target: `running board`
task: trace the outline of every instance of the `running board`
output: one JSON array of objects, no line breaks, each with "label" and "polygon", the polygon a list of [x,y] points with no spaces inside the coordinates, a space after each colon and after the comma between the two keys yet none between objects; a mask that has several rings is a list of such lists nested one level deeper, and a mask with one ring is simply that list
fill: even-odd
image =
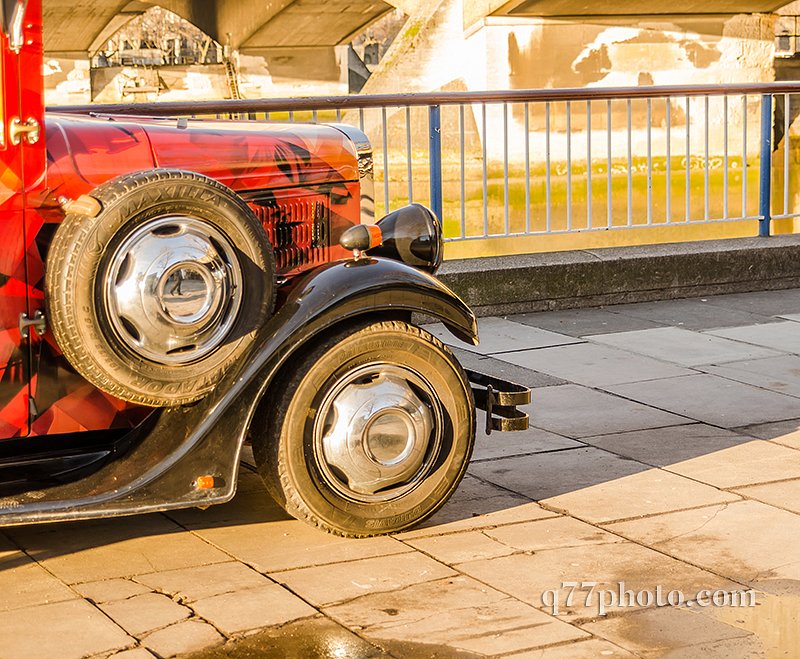
[{"label": "running board", "polygon": [[467,369],[466,373],[470,382],[474,385],[472,389],[476,408],[486,411],[486,420],[485,431],[488,436],[494,429],[501,432],[522,431],[529,427],[529,415],[517,409],[517,406],[531,404],[531,390],[527,387],[481,373]]}]

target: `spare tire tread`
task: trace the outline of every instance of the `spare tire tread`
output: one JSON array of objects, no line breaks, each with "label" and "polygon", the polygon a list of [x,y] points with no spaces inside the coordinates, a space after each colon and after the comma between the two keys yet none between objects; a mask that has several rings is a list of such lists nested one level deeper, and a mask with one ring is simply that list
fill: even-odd
[{"label": "spare tire tread", "polygon": [[[68,211],[50,244],[45,275],[45,295],[48,323],[62,352],[75,370],[91,383],[112,396],[134,403],[154,407],[181,405],[196,401],[214,388],[221,374],[243,355],[240,338],[211,375],[198,377],[192,364],[172,368],[184,372],[164,389],[156,391],[159,381],[137,373],[137,369],[154,370],[145,360],[123,352],[103,328],[87,289],[82,296],[83,304],[76,308],[74,292],[85,285],[86,276],[95,279],[108,243],[101,234],[118,231],[151,206],[181,198],[200,204],[229,201],[228,210],[240,220],[237,225],[258,258],[251,268],[250,277],[258,275],[251,271],[260,270],[265,280],[261,288],[265,294],[259,305],[247,298],[240,314],[249,313],[253,321],[241,338],[250,335],[266,320],[274,307],[276,294],[274,254],[262,226],[246,203],[230,189],[217,181],[196,173],[169,169],[155,169],[125,175],[104,183],[91,192],[90,196],[99,202],[102,211],[95,217]],[[87,249],[92,250],[92,258],[86,258]],[[211,193],[204,200],[203,191]],[[170,190],[165,184],[175,184]],[[245,281],[245,287],[254,283]]]}]

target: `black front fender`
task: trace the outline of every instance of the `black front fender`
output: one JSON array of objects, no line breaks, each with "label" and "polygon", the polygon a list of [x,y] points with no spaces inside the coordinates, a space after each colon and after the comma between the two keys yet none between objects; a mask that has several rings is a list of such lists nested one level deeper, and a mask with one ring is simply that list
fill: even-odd
[{"label": "black front fender", "polygon": [[[337,262],[318,268],[297,283],[280,311],[259,331],[251,349],[206,398],[190,406],[158,410],[150,428],[131,450],[92,474],[77,481],[0,500],[0,525],[118,515],[191,506],[204,506],[229,500],[235,493],[241,447],[258,402],[274,378],[293,353],[332,326],[360,316],[389,312],[417,312],[438,318],[461,340],[477,344],[477,324],[473,313],[452,291],[432,276],[397,261],[379,258],[367,258],[356,261]],[[200,482],[214,487],[197,487]]]},{"label": "black front fender", "polygon": [[454,292],[433,276],[397,261],[383,258],[365,258],[360,260],[334,263],[317,270],[299,282],[278,315],[282,326],[302,333],[302,338],[295,336],[295,343],[304,343],[308,334],[316,334],[324,328],[350,318],[380,311],[401,311],[422,313],[440,319],[456,337],[465,342],[478,345],[477,323],[473,312]]}]

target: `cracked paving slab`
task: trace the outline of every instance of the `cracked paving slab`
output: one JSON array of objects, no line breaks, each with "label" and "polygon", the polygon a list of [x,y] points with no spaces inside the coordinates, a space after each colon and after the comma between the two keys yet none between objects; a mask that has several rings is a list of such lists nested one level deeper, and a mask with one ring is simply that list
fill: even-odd
[{"label": "cracked paving slab", "polygon": [[797,398],[708,374],[698,374],[675,378],[603,387],[608,391],[651,407],[669,411],[707,424],[725,428],[734,428],[746,425],[771,422],[795,418],[798,410]]},{"label": "cracked paving slab", "polygon": [[533,553],[546,550],[594,544],[606,544],[624,542],[623,538],[571,517],[564,516],[485,530],[485,534],[502,545],[511,549],[516,553]]},{"label": "cracked paving slab", "polygon": [[412,641],[422,639],[430,643],[483,654],[497,654],[516,651],[589,637],[587,633],[542,612],[497,590],[465,576],[452,577],[411,586],[398,591],[368,595],[346,603],[323,609],[324,613],[348,628],[357,629],[362,636],[371,640]]},{"label": "cracked paving slab", "polygon": [[448,564],[501,556],[514,553],[515,549],[495,540],[486,530],[481,531],[475,530],[445,535],[424,537],[407,540],[408,544],[442,562]]},{"label": "cracked paving slab", "polygon": [[[533,426],[573,439],[597,435],[670,426],[691,423],[691,419],[631,400],[574,384],[539,389],[534,392],[532,405],[521,408],[531,413]],[[635,391],[642,387],[643,383],[624,385]]]},{"label": "cracked paving slab", "polygon": [[738,496],[660,469],[649,470],[617,478],[582,489],[547,498],[542,501],[548,506],[594,523],[606,523],[615,520],[651,515],[703,505],[740,500]]},{"label": "cracked paving slab", "polygon": [[456,574],[452,569],[418,552],[393,556],[359,560],[328,566],[306,568],[271,574],[273,578],[284,584],[307,601],[316,606],[328,605],[377,592],[394,591],[416,583],[436,580]]},{"label": "cracked paving slab", "polygon": [[795,547],[800,536],[800,516],[756,501],[746,500],[727,504],[663,514],[643,519],[610,524],[608,528],[636,541],[666,552],[670,555],[741,583],[756,585],[760,582],[778,579],[800,580],[800,553],[780,549]]},{"label": "cracked paving slab", "polygon": [[183,621],[154,632],[143,639],[143,643],[160,657],[169,657],[196,651],[223,643],[225,639],[213,626],[199,620],[193,619]]},{"label": "cracked paving slab", "polygon": [[800,479],[790,480],[738,488],[733,491],[747,498],[754,499],[773,506],[777,508],[781,508],[800,515]]},{"label": "cracked paving slab", "polygon": [[140,637],[144,634],[173,624],[190,616],[192,612],[188,609],[165,595],[156,593],[145,593],[123,600],[114,601],[98,605],[101,610],[132,636]]},{"label": "cracked paving slab", "polygon": [[238,562],[230,562],[206,566],[200,566],[160,572],[136,576],[136,581],[156,591],[167,593],[185,602],[192,602],[219,595],[270,585],[270,580],[248,566]]},{"label": "cracked paving slab", "polygon": [[518,323],[508,319],[496,317],[478,318],[478,327],[480,339],[480,344],[476,346],[469,345],[457,339],[441,324],[428,325],[425,329],[444,342],[464,350],[484,355],[490,355],[518,350],[523,350],[578,343],[583,341],[573,337]]},{"label": "cracked paving slab", "polygon": [[55,576],[68,584],[122,577],[189,566],[210,564],[230,560],[226,554],[159,514],[76,523],[17,527],[7,529],[6,533],[30,555]]},{"label": "cracked paving slab", "polygon": [[268,584],[218,595],[198,600],[190,605],[194,612],[227,636],[238,634],[315,615],[317,611],[304,600],[275,583]]},{"label": "cracked paving slab", "polygon": [[[602,522],[658,513],[712,503],[738,500],[737,496],[660,469],[654,469],[642,463],[591,447],[582,449],[499,460],[474,465],[471,471],[486,480],[539,501],[554,509],[594,522]],[[528,476],[533,473],[541,475],[534,479]]]},{"label": "cracked paving slab", "polygon": [[752,633],[699,614],[694,610],[667,606],[632,612],[627,612],[613,617],[603,618],[581,625],[583,629],[645,656],[684,656],[709,656],[707,652],[714,645],[717,651],[724,650],[730,654],[717,653],[711,656],[723,656],[744,657],[755,651],[760,654],[764,647]]},{"label": "cracked paving slab", "polygon": [[33,606],[18,610],[13,614],[0,617],[0,657],[17,659],[38,659],[42,657],[57,657],[65,659],[79,659],[86,656],[112,652],[134,646],[136,641],[104,614],[85,600],[78,599],[62,602]]},{"label": "cracked paving slab", "polygon": [[126,600],[142,594],[152,592],[148,587],[128,579],[109,579],[92,582],[87,582],[75,585],[74,589],[84,597],[97,604]]},{"label": "cracked paving slab", "polygon": [[[566,582],[595,582],[598,589],[617,590],[620,582],[624,582],[626,588],[636,592],[661,585],[665,592],[679,590],[685,593],[694,593],[703,589],[738,588],[734,582],[661,553],[629,541],[600,544],[590,541],[576,546],[542,550],[465,563],[455,566],[462,572],[484,583],[543,611],[554,612],[554,608],[544,593],[555,590],[558,594],[558,619],[574,621],[578,619],[595,617],[600,612],[597,598],[588,598],[588,590],[577,593],[569,604],[566,598],[568,590],[562,585]],[[634,602],[634,608],[644,608],[640,605]]]},{"label": "cracked paving slab", "polygon": [[408,544],[446,564],[455,564],[519,553],[530,553],[547,549],[579,545],[624,542],[622,538],[570,517],[559,516],[489,528],[478,531],[468,531],[440,536],[421,537],[407,540]]}]

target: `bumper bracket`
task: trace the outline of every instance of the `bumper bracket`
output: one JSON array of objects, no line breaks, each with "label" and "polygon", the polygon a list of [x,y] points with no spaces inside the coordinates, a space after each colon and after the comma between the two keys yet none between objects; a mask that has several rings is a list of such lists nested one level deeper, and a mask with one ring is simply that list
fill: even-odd
[{"label": "bumper bracket", "polygon": [[486,422],[485,431],[488,436],[495,430],[502,432],[520,431],[525,430],[529,427],[529,415],[525,412],[518,410],[517,406],[526,405],[531,402],[531,393],[530,388],[471,370],[465,370],[472,385],[476,408],[486,411]]}]

